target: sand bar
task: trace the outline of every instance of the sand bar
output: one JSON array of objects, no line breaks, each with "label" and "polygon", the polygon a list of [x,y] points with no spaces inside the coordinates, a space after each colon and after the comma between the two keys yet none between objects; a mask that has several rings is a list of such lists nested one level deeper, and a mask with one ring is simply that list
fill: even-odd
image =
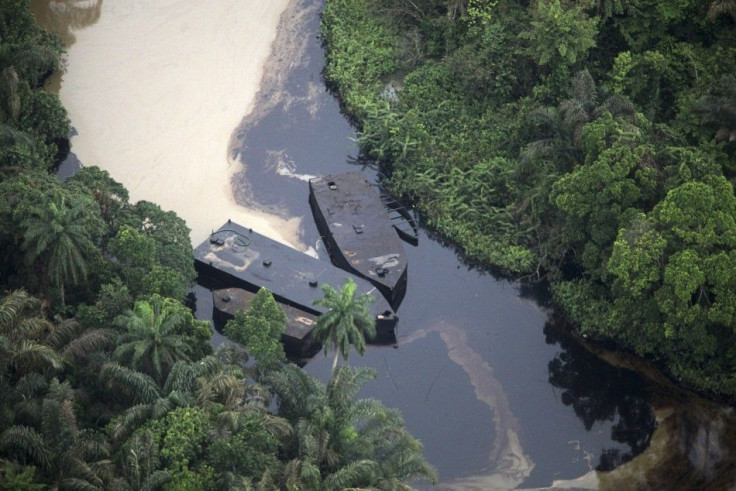
[{"label": "sand bar", "polygon": [[67,66],[61,83],[60,96],[78,133],[72,140],[72,148],[84,165],[98,165],[127,187],[132,201],[146,199],[174,211],[187,221],[194,245],[205,239],[213,227],[230,218],[276,240],[301,248],[298,238],[299,218],[288,219],[239,206],[232,197],[230,179],[241,164],[228,155],[228,146],[234,130],[252,109],[272,43],[276,36],[280,18],[290,0],[127,0],[100,2],[101,13],[94,23],[72,29],[75,40],[68,50]]}]

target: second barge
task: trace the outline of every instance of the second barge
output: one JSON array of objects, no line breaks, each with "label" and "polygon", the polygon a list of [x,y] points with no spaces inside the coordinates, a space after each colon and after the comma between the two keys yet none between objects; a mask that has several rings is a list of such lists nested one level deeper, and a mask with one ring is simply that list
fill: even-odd
[{"label": "second barge", "polygon": [[394,309],[398,308],[406,292],[407,278],[407,257],[402,242],[394,228],[376,189],[358,172],[345,173],[314,178],[309,181],[310,191],[309,198],[316,224],[334,264],[367,280],[376,286]]},{"label": "second barge", "polygon": [[[286,353],[291,356],[304,357],[310,357],[320,350],[319,344],[314,342],[312,338],[312,331],[316,323],[317,316],[303,312],[303,311],[284,304],[278,303],[279,307],[283,310],[286,316],[286,326],[281,338]],[[229,320],[234,318],[238,310],[247,310],[255,297],[255,293],[239,288],[227,288],[213,291],[213,320],[217,328],[222,330]]]}]

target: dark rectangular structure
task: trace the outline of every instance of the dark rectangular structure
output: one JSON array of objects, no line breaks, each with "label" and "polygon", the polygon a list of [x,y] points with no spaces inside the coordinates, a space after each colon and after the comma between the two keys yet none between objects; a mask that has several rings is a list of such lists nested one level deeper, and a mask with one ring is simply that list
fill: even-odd
[{"label": "dark rectangular structure", "polygon": [[394,309],[398,309],[406,291],[407,277],[407,256],[402,243],[380,198],[379,192],[360,173],[352,172],[310,179],[310,201],[316,224],[334,264],[369,281],[376,286]]},{"label": "dark rectangular structure", "polygon": [[349,277],[357,284],[356,294],[370,293],[375,300],[370,306],[371,312],[375,314],[377,331],[380,336],[392,334],[398,320],[390,304],[376,292],[374,285],[362,278],[340,269],[328,262],[320,260],[269,238],[229,220],[194,250],[194,255],[199,284],[211,289],[238,287],[255,293],[262,287],[269,289],[277,301],[313,315],[319,315],[326,312],[326,308],[314,305],[314,301],[324,297],[321,285],[327,284],[338,290]]},{"label": "dark rectangular structure", "polygon": [[[313,356],[320,348],[319,344],[313,342],[311,333],[316,322],[317,316],[284,304],[278,303],[286,316],[286,326],[281,338],[286,353],[291,356],[306,357]],[[213,319],[217,328],[222,330],[229,319],[233,319],[239,310],[247,310],[257,294],[241,288],[227,288],[213,291]]]}]

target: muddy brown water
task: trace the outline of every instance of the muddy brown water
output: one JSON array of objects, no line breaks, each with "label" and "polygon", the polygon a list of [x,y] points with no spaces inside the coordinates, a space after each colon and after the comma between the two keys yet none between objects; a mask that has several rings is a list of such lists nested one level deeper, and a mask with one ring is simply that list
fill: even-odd
[{"label": "muddy brown water", "polygon": [[[175,211],[191,222],[195,244],[226,218],[248,220],[263,227],[261,232],[326,259],[307,202],[308,176],[358,169],[375,183],[376,169],[360,160],[351,139],[355,134],[321,80],[323,57],[317,33],[320,0],[295,0],[268,7],[256,0],[211,2],[158,0],[97,1],[93,0],[31,1],[39,21],[60,33],[69,47],[67,72],[57,79],[55,89],[70,106],[73,127],[71,167],[78,163],[103,166],[130,188],[133,199],[149,199]],[[442,482],[437,489],[578,488],[684,488],[710,482],[715,490],[733,485],[734,416],[730,407],[711,403],[656,380],[647,367],[604,353],[613,366],[571,340],[553,314],[516,282],[499,279],[467,263],[450,248],[421,231],[419,247],[406,246],[409,259],[408,292],[398,312],[401,318],[395,347],[370,347],[364,357],[351,356],[351,364],[375,367],[379,379],[366,385],[360,396],[373,397],[401,411],[411,432],[423,441],[425,457],[438,468]],[[304,367],[322,380],[329,376],[330,359],[319,354]],[[197,288],[198,316],[207,318],[212,307],[208,291]],[[190,175],[191,166],[212,165],[189,180],[167,181],[171,176]],[[147,33],[144,44],[136,43],[130,32]],[[255,41],[270,36],[266,49]],[[148,109],[124,110],[127,104]]]}]

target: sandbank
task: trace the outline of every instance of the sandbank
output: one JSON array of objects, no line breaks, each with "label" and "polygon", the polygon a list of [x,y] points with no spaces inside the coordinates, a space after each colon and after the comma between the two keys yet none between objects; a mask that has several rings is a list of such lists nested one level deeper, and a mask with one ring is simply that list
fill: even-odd
[{"label": "sandbank", "polygon": [[73,31],[75,41],[69,48],[66,68],[61,84],[60,97],[78,134],[72,138],[72,150],[84,165],[96,165],[106,170],[129,189],[131,201],[148,200],[176,213],[187,221],[195,246],[229,218],[275,239],[301,249],[298,237],[300,219],[280,217],[240,206],[234,200],[229,181],[241,164],[227,152],[233,132],[252,109],[281,16],[290,0],[127,0],[123,2],[104,2],[97,22]]}]

